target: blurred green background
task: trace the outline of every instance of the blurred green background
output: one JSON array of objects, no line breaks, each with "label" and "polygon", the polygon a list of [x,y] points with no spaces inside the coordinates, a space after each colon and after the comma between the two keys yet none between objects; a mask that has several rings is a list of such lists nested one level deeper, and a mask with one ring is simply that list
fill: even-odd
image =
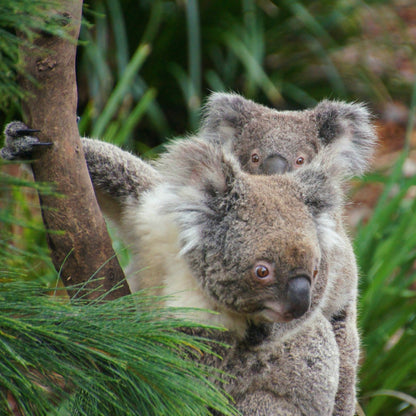
[{"label": "blurred green background", "polygon": [[[202,0],[96,0],[84,2],[84,17],[78,52],[79,127],[82,134],[105,139],[148,158],[156,157],[166,140],[197,131],[201,107],[210,91],[235,91],[258,102],[281,109],[301,109],[313,105],[324,98],[366,102],[375,115],[380,141],[372,173],[353,183],[351,197],[355,204],[348,207],[348,217],[361,271],[360,296],[360,326],[362,334],[362,368],[360,376],[360,403],[366,415],[416,415],[416,167],[414,118],[416,106],[416,5],[413,0],[320,0],[244,0],[238,1]],[[0,273],[16,273],[48,284],[54,280],[55,275],[48,256],[34,188],[26,177],[15,179],[20,167],[3,166],[0,194],[0,247],[6,254]],[[19,95],[15,83],[17,57],[3,44],[17,22],[7,20],[1,12],[0,26],[6,29],[0,33],[0,51],[5,68],[0,76],[0,121],[2,125],[15,118],[20,118]]]}]

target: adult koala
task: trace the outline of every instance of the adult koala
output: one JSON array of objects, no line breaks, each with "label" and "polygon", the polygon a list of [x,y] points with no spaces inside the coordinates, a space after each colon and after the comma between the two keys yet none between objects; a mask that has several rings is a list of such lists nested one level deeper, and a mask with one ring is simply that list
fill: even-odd
[{"label": "adult koala", "polygon": [[[298,112],[280,112],[261,106],[234,94],[214,94],[208,103],[200,136],[206,141],[223,148],[223,152],[236,156],[244,171],[266,175],[280,174],[284,177],[301,173],[293,172],[296,166],[302,166],[303,175],[322,164],[321,169],[315,169],[314,175],[332,175],[337,163],[337,175],[359,174],[364,170],[375,137],[370,125],[368,113],[361,105],[325,101],[314,109]],[[342,224],[342,203],[334,203],[337,209],[326,210],[325,206],[333,201],[310,193],[317,191],[315,185],[304,179],[303,185],[309,183],[309,188],[304,201],[314,215],[319,215],[321,224],[327,223],[327,238],[335,242],[324,251],[324,257],[330,259],[331,267],[324,273],[319,273],[319,285],[327,288],[319,291],[319,308],[331,323],[338,345],[341,358],[339,384],[334,413],[338,415],[350,415],[354,414],[355,390],[355,381],[359,347],[356,326],[356,286],[357,274],[354,256]],[[152,250],[154,246],[145,240],[148,234],[154,239],[156,234],[142,230],[138,233],[136,227],[138,206],[143,191],[159,183],[165,183],[166,168],[161,167],[155,168],[135,157],[111,145],[83,138],[85,154],[91,177],[101,206],[106,214],[116,222],[121,234],[127,241],[135,256],[147,258],[150,263],[160,264],[161,259],[172,258],[172,265],[177,255],[176,250],[170,251],[178,237],[162,230],[158,236],[162,245],[165,240],[169,242],[165,250]],[[24,125],[13,123],[6,128],[6,146],[2,152],[3,157],[11,159],[34,146],[25,136]],[[134,274],[143,268],[140,262],[133,262],[130,268],[130,284],[133,289],[158,284],[153,275],[146,273]],[[179,276],[166,281],[173,291],[184,289]],[[228,326],[244,337],[245,326],[239,327],[237,318]],[[181,169],[183,161],[174,157],[170,170]],[[263,204],[272,219],[280,211]],[[156,217],[153,230],[158,229],[161,219]],[[172,273],[178,270],[178,275],[184,271],[166,267]],[[337,191],[335,195],[338,199],[343,192]],[[190,306],[195,306],[194,301],[189,298]],[[206,305],[201,300],[196,306]],[[273,181],[282,180],[273,175]],[[328,169],[328,160],[333,164]],[[293,236],[293,229],[287,229]],[[249,224],[254,221],[247,217]]]},{"label": "adult koala", "polygon": [[334,153],[328,160],[318,159],[301,171],[273,176],[251,175],[243,172],[235,156],[222,147],[198,138],[192,138],[171,144],[156,166],[163,180],[143,196],[138,212],[127,214],[132,239],[136,238],[137,256],[135,260],[142,287],[161,287],[159,294],[174,294],[167,302],[172,306],[205,308],[216,311],[218,315],[200,312],[197,317],[200,321],[219,324],[227,328],[229,332],[214,334],[215,339],[228,342],[233,348],[220,351],[223,360],[217,360],[214,364],[234,376],[225,387],[236,401],[237,408],[245,415],[333,415],[338,382],[339,354],[331,324],[323,315],[321,308],[335,260],[330,255],[332,246],[344,244],[334,222],[328,221],[328,215],[339,210],[343,203],[339,168],[342,156]]}]

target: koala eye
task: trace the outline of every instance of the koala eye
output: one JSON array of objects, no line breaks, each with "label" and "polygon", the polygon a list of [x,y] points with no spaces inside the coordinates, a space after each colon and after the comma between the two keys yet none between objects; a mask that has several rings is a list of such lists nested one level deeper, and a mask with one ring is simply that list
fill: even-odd
[{"label": "koala eye", "polygon": [[268,284],[273,282],[274,280],[274,266],[271,264],[265,261],[259,261],[259,262],[255,264],[252,270],[252,275],[254,279],[264,284]]},{"label": "koala eye", "polygon": [[299,156],[296,160],[296,165],[300,166],[304,164],[305,162],[305,160],[303,156]]},{"label": "koala eye", "polygon": [[251,161],[254,163],[258,163],[260,161],[260,157],[257,153],[253,153],[251,156]]},{"label": "koala eye", "polygon": [[313,272],[313,278],[315,279],[318,273],[318,268],[315,268]]},{"label": "koala eye", "polygon": [[255,273],[257,277],[262,279],[267,277],[268,275],[269,277],[269,270],[266,266],[262,265],[257,265],[255,269]]}]

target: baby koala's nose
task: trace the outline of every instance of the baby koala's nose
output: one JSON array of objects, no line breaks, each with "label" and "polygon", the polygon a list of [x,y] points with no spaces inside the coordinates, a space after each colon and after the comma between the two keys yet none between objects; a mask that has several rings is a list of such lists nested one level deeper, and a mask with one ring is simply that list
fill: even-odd
[{"label": "baby koala's nose", "polygon": [[300,317],[307,312],[310,306],[311,300],[311,280],[306,274],[302,274],[294,277],[290,279],[288,283],[287,296],[287,301],[285,305],[285,317],[288,318],[296,319]]},{"label": "baby koala's nose", "polygon": [[286,173],[289,169],[289,165],[286,159],[282,156],[278,154],[274,154],[267,157],[262,164],[260,169],[262,173],[266,175],[281,174]]}]

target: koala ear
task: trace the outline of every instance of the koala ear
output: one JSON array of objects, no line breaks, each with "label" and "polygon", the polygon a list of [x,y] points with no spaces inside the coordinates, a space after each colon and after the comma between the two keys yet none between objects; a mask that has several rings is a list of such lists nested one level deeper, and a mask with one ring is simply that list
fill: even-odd
[{"label": "koala ear", "polygon": [[212,93],[209,97],[203,109],[201,131],[203,136],[215,142],[224,143],[235,138],[242,129],[248,118],[253,116],[253,112],[259,105],[235,93]]},{"label": "koala ear", "polygon": [[324,100],[315,107],[314,111],[318,129],[318,133],[323,146],[327,147],[325,154],[329,151],[335,158],[334,162],[341,164],[347,175],[359,175],[365,172],[373,153],[377,138],[374,128],[371,121],[371,115],[367,108],[362,104],[341,102]]},{"label": "koala ear", "polygon": [[339,224],[337,224],[337,219],[340,212],[343,212],[345,191],[339,178],[327,172],[314,161],[309,165],[305,166],[305,169],[297,169],[293,174],[297,181],[300,190],[300,194],[306,206],[314,220],[321,249],[323,253],[329,251],[335,247],[342,247],[345,243],[345,238],[339,232]]},{"label": "koala ear", "polygon": [[229,204],[229,200],[234,197],[235,182],[241,171],[237,162],[232,155],[228,155],[224,152],[222,147],[208,141],[195,138],[179,140],[168,146],[166,153],[162,155],[158,162],[158,169],[161,174],[163,181],[153,194],[157,200],[156,205],[161,212],[172,216],[179,228],[179,236],[181,247],[181,254],[185,254],[201,245],[201,234],[203,230],[210,229],[214,223],[221,221]]},{"label": "koala ear", "polygon": [[241,171],[238,163],[232,155],[226,153],[222,147],[198,138],[189,138],[191,139],[177,140],[172,144],[167,146],[167,152],[161,156],[159,163],[158,161],[160,171],[167,182],[175,187],[191,187],[199,192],[208,196],[213,195],[215,196],[227,193],[233,186],[235,179]]}]

